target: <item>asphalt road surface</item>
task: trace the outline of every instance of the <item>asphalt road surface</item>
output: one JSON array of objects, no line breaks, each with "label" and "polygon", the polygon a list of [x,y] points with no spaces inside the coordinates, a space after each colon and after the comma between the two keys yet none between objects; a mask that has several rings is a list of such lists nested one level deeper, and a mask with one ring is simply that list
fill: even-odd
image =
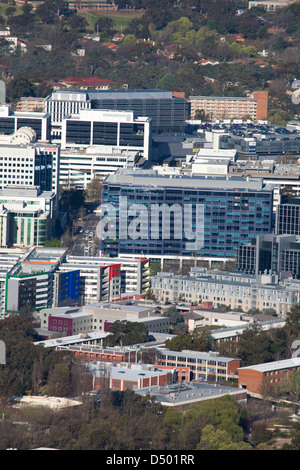
[{"label": "asphalt road surface", "polygon": [[74,234],[70,248],[71,253],[76,256],[85,256],[98,255],[99,251],[99,246],[95,245],[96,231],[97,226],[100,221],[100,214],[92,212],[86,215],[79,229],[78,228]]}]

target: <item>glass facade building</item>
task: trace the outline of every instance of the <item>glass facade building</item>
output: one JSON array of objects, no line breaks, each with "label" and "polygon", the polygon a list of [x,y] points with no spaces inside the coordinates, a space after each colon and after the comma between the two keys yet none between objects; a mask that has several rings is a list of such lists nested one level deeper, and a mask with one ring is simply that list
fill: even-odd
[{"label": "glass facade building", "polygon": [[[149,256],[190,257],[197,256],[211,258],[221,258],[236,257],[239,245],[247,242],[258,235],[272,233],[273,192],[272,187],[264,185],[261,179],[228,178],[181,175],[176,176],[158,174],[157,170],[135,170],[125,169],[118,171],[104,180],[102,188],[102,204],[108,208],[106,214],[102,213],[101,249],[106,255],[115,256],[119,254],[141,254]],[[190,248],[191,233],[202,235],[201,248],[198,244],[194,250]],[[140,224],[140,236],[130,235],[132,226],[137,227],[137,222],[140,216],[139,209],[142,210],[144,218]],[[170,212],[159,212],[159,217],[154,220],[152,211],[161,209],[163,204]],[[168,225],[169,231],[168,236],[163,236],[166,222],[165,214],[169,215]],[[127,232],[124,237],[124,223],[126,224]],[[201,215],[197,218],[197,210]],[[126,201],[126,207],[121,205]]]}]

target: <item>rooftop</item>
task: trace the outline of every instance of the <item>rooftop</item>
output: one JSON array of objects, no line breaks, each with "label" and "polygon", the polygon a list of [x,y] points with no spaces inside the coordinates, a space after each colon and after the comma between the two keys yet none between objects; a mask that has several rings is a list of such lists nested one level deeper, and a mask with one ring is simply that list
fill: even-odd
[{"label": "rooftop", "polygon": [[243,369],[241,370],[249,369],[258,371],[263,373],[280,369],[283,369],[295,367],[299,367],[300,363],[300,358],[298,357],[294,357],[296,358],[293,358],[277,361],[266,363],[259,364],[251,366],[239,368],[238,370]]},{"label": "rooftop", "polygon": [[219,398],[226,395],[239,395],[243,392],[247,392],[240,389],[213,384],[199,383],[193,382],[195,383],[190,383],[169,385],[165,387],[149,387],[136,390],[134,391],[140,395],[147,396],[148,394],[155,397],[157,401],[166,406],[177,406],[190,405],[196,402]]},{"label": "rooftop", "polygon": [[108,176],[104,181],[104,183],[137,186],[142,186],[146,187],[150,186],[155,187],[176,187],[174,188],[185,187],[194,189],[205,188],[211,189],[216,188],[226,190],[244,190],[246,189],[256,191],[272,191],[272,185],[264,185],[262,178],[254,178],[230,177],[208,176],[180,174],[163,174],[155,170],[131,169],[127,168],[117,170],[117,172]]}]

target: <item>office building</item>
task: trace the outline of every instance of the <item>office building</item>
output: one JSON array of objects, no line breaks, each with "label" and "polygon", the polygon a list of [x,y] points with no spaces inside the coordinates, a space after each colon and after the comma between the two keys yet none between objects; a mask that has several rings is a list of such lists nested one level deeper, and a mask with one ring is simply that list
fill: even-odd
[{"label": "office building", "polygon": [[237,266],[238,270],[251,274],[257,275],[265,272],[273,274],[277,274],[280,278],[290,276],[296,279],[300,279],[300,237],[295,235],[277,235],[271,234],[269,235],[258,236],[250,242],[246,244],[241,244],[238,251],[237,262]]},{"label": "office building", "polygon": [[261,311],[268,309],[273,309],[278,316],[284,317],[291,307],[299,303],[299,281],[293,281],[290,277],[280,283],[275,275],[266,275],[256,276],[239,272],[229,272],[213,270],[209,271],[204,268],[196,268],[191,270],[190,275],[185,276],[164,272],[159,273],[151,278],[151,288],[156,300],[163,301],[178,301],[178,298],[184,299],[186,302],[200,304],[204,302],[211,302],[213,308],[217,308],[221,305],[225,305],[232,310],[237,309],[246,312],[251,309],[257,309]]},{"label": "office building", "polygon": [[169,317],[155,316],[153,308],[141,306],[121,304],[121,303],[100,302],[85,305],[81,307],[69,309],[69,307],[53,308],[46,308],[40,313],[41,323],[41,328],[56,332],[62,332],[69,335],[99,331],[105,332],[117,321],[124,321],[141,323],[146,326],[147,330],[152,332],[168,333],[170,325]]},{"label": "office building", "polygon": [[10,313],[17,313],[25,311],[38,311],[52,305],[53,297],[53,277],[58,266],[66,256],[66,249],[62,248],[50,249],[39,247],[34,247],[25,254],[13,267],[6,275],[5,304],[5,312]]},{"label": "office building", "polygon": [[79,110],[79,115],[78,113],[62,119],[61,144],[61,149],[72,148],[78,148],[94,146],[111,146],[121,150],[134,151],[138,151],[147,161],[151,156],[151,119],[144,117],[135,117],[134,113],[130,111]]},{"label": "office building", "polygon": [[85,190],[90,182],[95,179],[102,181],[106,176],[115,172],[120,168],[133,167],[143,164],[144,159],[139,151],[135,150],[130,151],[118,149],[114,147],[104,146],[99,147],[95,147],[65,149],[60,152],[60,184],[65,188],[80,189]]},{"label": "office building", "polygon": [[102,203],[107,211],[103,214],[101,240],[100,246],[105,255],[114,256],[133,256],[142,255],[155,259],[172,259],[201,257],[221,260],[235,257],[240,243],[249,241],[258,234],[271,233],[273,221],[273,190],[271,186],[264,185],[261,179],[242,178],[193,176],[185,174],[165,174],[156,170],[123,169],[104,179],[102,186]]},{"label": "office building", "polygon": [[227,386],[216,384],[190,382],[183,385],[181,384],[174,384],[163,387],[164,386],[155,386],[137,389],[134,393],[145,397],[149,395],[157,403],[164,407],[168,407],[177,409],[183,412],[204,402],[214,400],[218,400],[229,396],[238,403],[247,403],[247,391]]},{"label": "office building", "polygon": [[255,92],[249,97],[229,97],[207,96],[189,96],[190,110],[190,119],[194,119],[196,111],[203,111],[208,120],[213,121],[217,120],[240,119],[265,120],[267,119],[268,109],[268,91],[258,91],[260,92]]},{"label": "office building", "polygon": [[276,216],[276,220],[275,233],[279,235],[285,234],[292,235],[300,235],[300,198],[296,197],[292,197],[278,205],[277,210]]},{"label": "office building", "polygon": [[100,390],[108,386],[111,390],[119,391],[132,390],[137,390],[152,386],[165,387],[174,382],[175,370],[163,370],[160,368],[153,365],[139,364],[123,364],[122,366],[118,366],[111,364],[97,362],[95,363],[88,363],[87,368],[93,377],[93,390]]},{"label": "office building", "polygon": [[10,186],[0,190],[0,209],[1,207],[0,217],[1,239],[2,247],[15,246],[20,246],[29,247],[35,245],[42,245],[51,237],[54,223],[54,215],[56,199],[56,194],[51,191],[42,192],[39,186],[34,186],[30,187],[24,186]]},{"label": "office building", "polygon": [[30,188],[39,186],[42,192],[55,192],[54,212],[53,216],[56,217],[58,210],[59,184],[60,149],[58,145],[42,144],[37,142],[24,144],[22,140],[21,144],[16,143],[7,145],[0,143],[0,189],[7,187],[26,187]]},{"label": "office building", "polygon": [[51,123],[53,127],[53,135],[60,133],[60,127],[63,117],[73,114],[78,114],[81,109],[113,110],[118,111],[133,111],[136,117],[147,117],[152,119],[152,132],[184,132],[186,121],[188,118],[189,106],[187,100],[182,97],[174,96],[171,92],[159,90],[67,90],[63,91],[59,90],[52,93],[45,101],[45,111],[51,115]]},{"label": "office building", "polygon": [[[187,382],[193,380],[228,381],[232,381],[237,379],[236,371],[240,365],[240,360],[235,358],[231,358],[220,356],[219,353],[214,352],[182,351],[174,351],[163,348],[160,347],[157,361],[159,365],[178,368],[188,369],[187,374],[185,370],[185,378]],[[180,376],[177,380],[181,381]]]},{"label": "office building", "polygon": [[35,133],[37,140],[44,141],[49,141],[50,137],[50,132],[51,118],[49,114],[45,112],[32,112],[12,111],[9,105],[0,105],[0,134],[7,135],[11,135],[16,133],[21,128],[31,128]]}]

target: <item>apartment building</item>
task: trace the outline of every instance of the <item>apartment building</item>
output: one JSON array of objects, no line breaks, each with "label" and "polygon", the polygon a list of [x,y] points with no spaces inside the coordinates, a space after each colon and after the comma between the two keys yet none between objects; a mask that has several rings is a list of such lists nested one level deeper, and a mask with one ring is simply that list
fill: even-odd
[{"label": "apartment building", "polygon": [[268,111],[268,92],[264,91],[259,91],[254,93],[249,97],[230,97],[208,96],[189,96],[190,110],[190,119],[194,119],[196,111],[202,110],[210,121],[218,120],[239,119],[266,120]]},{"label": "apartment building", "polygon": [[238,308],[244,312],[254,308],[261,310],[273,308],[279,317],[284,317],[291,307],[299,302],[299,282],[289,279],[279,283],[277,278],[273,276],[257,276],[236,272],[224,272],[216,270],[208,270],[204,268],[193,268],[188,276],[176,275],[172,273],[159,273],[151,278],[151,289],[156,299],[162,301],[177,301],[179,297],[188,302],[193,302],[200,304],[203,302],[211,302],[214,309],[224,304],[232,310]]},{"label": "apartment building", "polygon": [[75,258],[73,263],[71,257],[59,266],[59,273],[67,273],[73,270],[78,270],[80,274],[80,300],[81,304],[103,301],[111,301],[120,299],[121,295],[121,265],[118,263],[105,263],[105,259],[103,262],[97,262],[97,259],[93,260],[90,259],[90,263],[84,262],[83,256],[80,263],[80,258]]},{"label": "apartment building", "polygon": [[[132,258],[128,257],[120,258],[96,257],[88,257],[72,256],[68,255],[63,263],[60,264],[59,271],[68,271],[71,269],[80,269],[81,276],[84,280],[81,285],[82,286],[81,295],[84,303],[95,302],[102,300],[111,300],[126,296],[130,297],[135,296],[139,296],[145,293],[150,288],[150,263],[149,259],[143,258]],[[101,277],[100,273],[102,268],[113,270],[119,268],[120,278],[120,283],[115,292],[110,289],[109,297],[106,299],[101,287]]]},{"label": "apartment building", "polygon": [[39,247],[34,247],[27,252],[13,267],[6,275],[5,298],[5,312],[10,313],[18,313],[24,311],[38,311],[52,305],[53,291],[53,276],[59,264],[66,255],[66,249],[50,249]]}]

